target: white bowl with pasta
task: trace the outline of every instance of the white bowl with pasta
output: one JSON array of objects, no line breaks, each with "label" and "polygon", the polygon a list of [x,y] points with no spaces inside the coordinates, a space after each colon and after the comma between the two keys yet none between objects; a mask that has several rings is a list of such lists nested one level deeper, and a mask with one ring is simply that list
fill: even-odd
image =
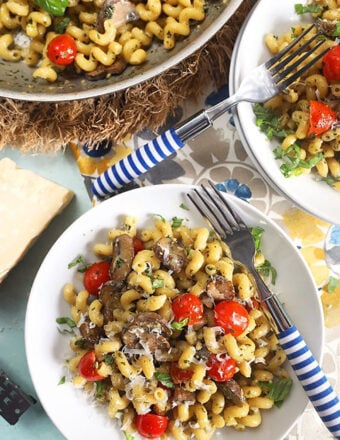
[{"label": "white bowl with pasta", "polygon": [[[187,9],[180,22],[182,36],[169,31],[165,34],[174,36],[175,41],[167,44],[174,47],[169,49],[165,48],[163,29],[156,21],[170,16],[176,26],[176,16],[179,21],[178,11],[185,8],[179,5],[170,13],[162,12],[162,2],[158,0],[150,0],[146,4],[142,2],[134,8],[134,4],[128,0],[98,0],[81,3],[77,0],[50,2],[43,0],[16,2],[1,1],[0,22],[0,96],[27,101],[66,101],[93,97],[111,93],[128,88],[156,76],[179,63],[205,44],[229,19],[241,4],[241,0],[234,0],[210,2],[205,6],[201,0],[183,3]],[[46,54],[48,43],[59,33],[65,33],[72,37],[76,45],[74,61],[69,65],[55,65]],[[54,16],[45,8],[49,6],[61,9]],[[122,4],[122,12],[115,20],[111,17]],[[126,23],[131,29],[120,23],[122,14],[130,21]],[[92,74],[102,69],[102,73],[89,79],[85,74]],[[153,28],[146,31],[145,27],[149,22]],[[99,25],[99,16],[106,24]]]},{"label": "white bowl with pasta", "polygon": [[[70,305],[63,299],[63,289],[66,283],[71,283],[79,290],[82,285],[82,274],[78,273],[75,267],[69,269],[68,264],[81,254],[88,262],[97,260],[92,251],[94,243],[106,243],[108,231],[121,225],[128,215],[137,218],[137,231],[154,225],[155,217],[169,220],[176,218],[184,219],[185,225],[190,227],[207,226],[185,195],[194,188],[188,185],[171,184],[152,186],[129,191],[116,196],[91,209],[72,224],[61,236],[47,254],[37,274],[31,290],[26,314],[25,333],[26,354],[31,377],[38,396],[46,412],[55,425],[68,440],[97,437],[103,440],[124,439],[124,434],[116,421],[109,418],[106,407],[94,404],[94,400],[82,389],[75,388],[65,367],[65,360],[71,357],[69,338],[58,331],[56,318],[70,316]],[[262,248],[264,255],[276,269],[278,274],[274,288],[317,359],[321,360],[323,341],[323,315],[315,284],[306,264],[295,246],[284,232],[273,222],[248,203],[232,197],[231,202],[239,211],[249,226],[259,226],[264,229]],[[243,438],[280,440],[288,433],[304,410],[309,401],[289,365],[285,364],[293,383],[292,391],[281,407],[263,411],[262,421],[259,427],[239,432],[231,428],[217,429],[213,438],[227,437],[231,440],[239,440]],[[66,383],[60,384],[61,378],[67,375]],[[305,311],[308,303],[308,315]]]},{"label": "white bowl with pasta", "polygon": [[[333,224],[338,224],[340,220],[340,192],[327,183],[314,168],[310,173],[287,177],[280,171],[280,167],[283,162],[275,158],[273,150],[280,144],[278,140],[269,140],[256,124],[256,119],[253,109],[253,104],[245,103],[240,103],[234,113],[236,126],[242,142],[247,152],[263,177],[273,188],[290,200],[298,207],[312,215]],[[230,91],[231,95],[237,89],[242,79],[251,69],[264,62],[272,56],[265,43],[265,36],[270,33],[279,36],[291,31],[291,34],[298,24],[311,23],[313,20],[310,14],[297,15],[294,8],[297,0],[287,0],[276,4],[274,9],[270,0],[261,0],[255,7],[241,30],[233,52],[230,71]],[[257,26],[260,21],[262,26]]]}]

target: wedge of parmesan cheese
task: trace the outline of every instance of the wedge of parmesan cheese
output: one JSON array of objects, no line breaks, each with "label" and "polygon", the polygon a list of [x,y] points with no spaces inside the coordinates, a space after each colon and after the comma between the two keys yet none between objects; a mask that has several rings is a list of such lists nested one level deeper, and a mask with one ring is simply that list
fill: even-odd
[{"label": "wedge of parmesan cheese", "polygon": [[53,182],[38,175],[31,171],[17,167],[16,163],[10,159],[5,158],[0,161],[0,283],[8,273],[23,256],[33,242],[46,227],[54,217],[62,211],[71,200],[73,196],[73,192]]}]

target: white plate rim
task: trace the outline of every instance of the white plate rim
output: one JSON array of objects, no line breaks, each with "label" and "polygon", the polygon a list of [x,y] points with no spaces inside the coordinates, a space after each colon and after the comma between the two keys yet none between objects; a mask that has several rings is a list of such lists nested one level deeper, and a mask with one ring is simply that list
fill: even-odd
[{"label": "white plate rim", "polygon": [[[336,206],[340,206],[340,194],[322,182],[316,182],[310,174],[287,179],[281,173],[279,169],[280,162],[274,159],[273,153],[269,165],[262,160],[261,152],[256,147],[260,142],[266,152],[271,147],[264,133],[256,133],[256,139],[245,129],[254,123],[255,117],[250,113],[251,104],[244,102],[233,108],[233,113],[238,134],[247,153],[267,183],[283,196],[308,213],[329,223],[337,225],[340,221],[340,209],[336,210]],[[242,26],[234,46],[230,65],[229,78],[229,86],[231,95],[237,90],[241,76],[240,70],[241,62],[244,62],[244,54],[247,42],[247,33],[262,16],[262,12],[271,8],[271,16],[275,16],[276,9],[272,8],[269,0],[259,0],[253,8]],[[306,15],[300,16],[294,13],[295,0],[287,0],[280,5],[287,14],[280,14],[280,20],[283,16],[282,29],[290,30],[288,26],[293,24],[292,17],[296,18],[294,23],[311,22]],[[269,32],[280,32],[275,28],[266,27],[266,23],[261,23],[261,32],[258,28],[256,36],[263,41],[263,36]],[[305,184],[314,188],[308,192],[310,199],[308,204],[305,203],[303,185],[306,189]],[[270,57],[269,51],[265,54],[266,49],[263,42],[263,53],[259,63]]]},{"label": "white plate rim", "polygon": [[[37,347],[36,338],[39,327],[35,321],[37,310],[40,305],[41,295],[39,296],[38,291],[45,266],[49,258],[53,258],[63,242],[78,232],[82,239],[86,233],[82,228],[87,219],[98,217],[101,211],[106,212],[109,207],[116,205],[121,206],[123,201],[144,200],[147,195],[151,200],[154,195],[174,194],[180,198],[197,186],[182,184],[164,184],[135,189],[116,196],[91,209],[69,226],[52,247],[46,256],[38,272],[33,284],[28,302],[25,323],[25,342],[27,361],[31,377],[37,393],[45,410],[55,425],[65,437],[71,440],[79,440],[83,437],[75,435],[69,436],[69,431],[63,426],[58,414],[51,405],[50,396],[46,394],[46,389],[50,384],[40,381],[44,374],[44,366],[39,364],[39,370],[36,369],[36,353]],[[273,221],[266,217],[250,204],[231,195],[230,201],[246,213],[250,213],[250,217],[254,216],[254,223],[265,224],[283,239],[284,239],[305,271],[306,278],[310,285],[314,287],[314,293],[311,298],[314,302],[314,307],[318,307],[318,315],[319,323],[314,323],[320,330],[318,343],[313,349],[316,358],[321,362],[324,338],[324,325],[321,305],[312,276],[308,267],[292,241],[284,231]],[[53,390],[59,396],[63,391],[62,387],[56,384],[56,377],[52,378],[48,375],[48,380],[54,380]],[[298,411],[297,417],[302,413],[308,402],[304,395],[303,402]],[[281,435],[280,439],[284,437],[296,421]],[[234,440],[233,431],[228,431],[230,439]],[[235,439],[241,438],[242,434],[237,433]],[[197,213],[193,212],[193,217],[200,217]],[[185,217],[186,211],[182,211],[182,216]],[[199,224],[205,224],[201,219]],[[157,209],[151,213],[158,213]],[[316,344],[312,340],[309,344]],[[88,225],[85,231],[89,232]],[[132,207],[130,213],[134,213]],[[71,393],[75,393],[73,387]],[[170,216],[174,215],[169,211]]]}]

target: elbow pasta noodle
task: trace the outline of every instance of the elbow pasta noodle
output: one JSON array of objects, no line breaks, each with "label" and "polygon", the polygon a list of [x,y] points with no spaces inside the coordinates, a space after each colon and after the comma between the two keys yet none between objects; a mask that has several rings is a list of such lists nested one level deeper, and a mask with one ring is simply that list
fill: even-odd
[{"label": "elbow pasta noodle", "polygon": [[[338,102],[340,94],[340,81],[327,79],[323,71],[323,63],[321,59],[299,78],[287,89],[265,103],[264,108],[271,109],[279,121],[280,126],[287,133],[283,138],[279,137],[279,147],[286,152],[287,162],[281,165],[281,170],[285,177],[313,172],[316,178],[326,182],[336,190],[340,190],[340,160],[339,147],[340,143],[339,112]],[[323,132],[318,134],[311,131],[310,114],[311,101],[318,101],[327,105],[336,115],[335,121],[332,127]],[[292,26],[290,31],[280,35],[269,33],[264,38],[265,44],[272,54],[276,54],[304,31],[310,24]],[[332,19],[335,25],[339,26],[340,8],[339,2],[331,0],[313,1],[321,8],[320,12],[312,15],[324,21]],[[328,36],[323,35],[324,41],[316,53],[339,44],[338,39],[329,32]],[[292,167],[288,172],[285,165],[297,158],[302,160]],[[312,34],[318,32],[315,28],[305,36],[301,43],[310,38]],[[316,39],[314,44],[320,40]],[[305,63],[311,59],[307,58]]]},{"label": "elbow pasta noodle", "polygon": [[[107,296],[102,285],[97,295],[91,295],[84,288],[77,290],[74,284],[67,282],[62,291],[63,298],[70,308],[70,313],[76,324],[76,335],[70,339],[71,358],[66,363],[74,386],[96,397],[99,403],[106,406],[108,416],[121,424],[121,429],[132,434],[136,428],[135,416],[151,413],[166,415],[169,419],[167,430],[160,438],[189,439],[210,439],[218,429],[236,429],[257,428],[262,422],[263,412],[271,409],[275,402],[264,384],[273,385],[278,380],[290,380],[284,368],[285,356],[262,310],[250,305],[255,295],[255,290],[247,273],[239,264],[234,264],[230,250],[204,227],[192,229],[182,225],[177,228],[168,221],[156,219],[152,227],[138,231],[136,220],[131,216],[125,218],[123,227],[109,230],[107,238],[112,250],[112,241],[117,240],[119,235],[131,233],[131,237],[144,237],[145,248],[133,255],[123,280],[113,281],[113,291]],[[232,285],[234,298],[225,301],[237,301],[247,309],[248,322],[243,331],[236,336],[215,323],[213,307],[217,301],[208,296],[207,289],[216,280],[222,279]],[[204,307],[203,322],[193,325],[176,322],[172,306],[174,299],[186,293],[190,293],[202,301],[210,299]],[[232,379],[239,388],[240,401],[235,403],[212,374],[208,361],[212,356],[219,361],[231,360],[235,366]],[[166,253],[180,245],[184,246],[186,257],[178,274],[172,271],[158,253],[154,241],[171,237],[172,245]],[[80,368],[82,359],[91,353],[95,360],[92,366],[102,379],[94,384]],[[100,243],[95,243],[90,249],[100,260],[117,259]],[[206,270],[210,266],[214,266],[215,270]],[[179,373],[173,373],[174,365]]]},{"label": "elbow pasta noodle", "polygon": [[[60,17],[55,17],[31,0],[2,0],[0,7],[0,58],[6,61],[12,62],[21,60],[34,68],[32,76],[51,82],[56,82],[64,67],[48,61],[46,50],[51,34],[62,33],[70,35],[75,41],[77,52],[74,61],[74,73],[83,74],[94,72],[100,67],[108,68],[116,62],[118,57],[124,59],[127,64],[140,66],[147,60],[149,47],[155,42],[163,46],[165,50],[171,50],[175,46],[178,39],[189,35],[196,26],[205,19],[207,13],[204,8],[204,0],[176,0],[172,1],[164,0],[131,1],[125,0],[120,1],[123,12],[119,9],[117,13],[102,0],[70,0],[63,15],[69,22],[60,31]],[[29,42],[28,49],[13,40],[18,33],[23,35]],[[32,48],[37,40],[43,46],[38,52]]]}]

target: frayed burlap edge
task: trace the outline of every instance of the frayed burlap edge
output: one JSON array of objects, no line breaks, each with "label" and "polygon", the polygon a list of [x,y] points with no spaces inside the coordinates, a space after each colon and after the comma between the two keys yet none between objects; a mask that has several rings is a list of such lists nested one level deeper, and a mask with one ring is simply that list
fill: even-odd
[{"label": "frayed burlap edge", "polygon": [[244,0],[233,16],[213,38],[194,54],[176,66],[150,80],[122,91],[101,97],[69,102],[49,103],[28,102],[9,99],[0,99],[0,149],[9,145],[24,152],[54,152],[65,147],[67,143],[77,140],[81,143],[89,142],[93,144],[109,138],[116,142],[123,140],[128,134],[137,132],[147,127],[155,131],[165,122],[168,115],[174,113],[177,107],[186,99],[198,94],[209,80],[216,89],[227,82],[231,54],[239,29],[250,10],[254,5],[256,0]]}]

